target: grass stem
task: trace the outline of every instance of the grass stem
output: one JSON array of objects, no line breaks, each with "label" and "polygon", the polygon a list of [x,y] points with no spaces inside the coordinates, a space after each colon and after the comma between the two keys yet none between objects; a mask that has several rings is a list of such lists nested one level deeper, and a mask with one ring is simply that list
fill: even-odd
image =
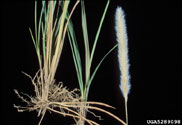
[{"label": "grass stem", "polygon": [[125,113],[126,117],[125,115],[126,119],[126,125],[128,125],[128,115],[127,104],[127,100],[125,98]]}]

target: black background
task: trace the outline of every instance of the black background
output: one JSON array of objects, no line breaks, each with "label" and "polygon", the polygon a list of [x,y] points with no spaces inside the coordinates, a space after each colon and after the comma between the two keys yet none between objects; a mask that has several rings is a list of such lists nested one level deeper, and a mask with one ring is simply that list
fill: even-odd
[{"label": "black background", "polygon": [[[169,119],[173,120],[182,118],[181,107],[181,88],[180,84],[182,83],[181,77],[182,73],[181,66],[181,33],[180,24],[181,20],[180,5],[181,4],[169,1],[160,1],[149,0],[145,1],[139,0],[112,0],[106,15],[101,32],[96,50],[96,54],[93,63],[93,68],[109,49],[116,44],[114,26],[114,17],[115,9],[118,5],[123,7],[126,14],[126,19],[129,43],[130,69],[132,87],[129,96],[128,104],[129,124],[132,125],[146,125],[146,120],[155,119]],[[38,63],[34,47],[28,29],[29,27],[33,29],[34,25],[34,2],[16,1],[12,2],[8,1],[2,4],[1,11],[3,32],[2,53],[2,78],[1,83],[3,88],[1,89],[3,106],[1,107],[3,116],[3,124],[8,125],[12,124],[23,125],[34,125],[38,123],[39,119],[36,112],[30,112],[18,113],[13,104],[19,105],[22,104],[15,94],[13,90],[16,89],[21,92],[33,94],[33,87],[30,80],[20,72],[23,71],[33,76],[38,69]],[[111,105],[117,108],[117,110],[113,110],[107,109],[124,120],[125,116],[124,105],[123,98],[119,89],[119,72],[117,58],[117,49],[108,56],[99,69],[91,86],[89,96],[89,101],[100,101]],[[56,76],[56,81],[63,81],[63,83],[71,89],[78,87],[78,85],[70,48],[69,43],[66,38],[62,55]],[[106,3],[106,1],[95,2],[87,1],[85,3],[87,16],[90,45],[94,39],[100,19]],[[72,119],[54,114],[47,113],[43,121],[43,125],[73,124]],[[82,55],[84,57],[83,41],[82,37],[81,26],[80,3],[72,18],[75,28]],[[97,122],[102,125],[110,124],[115,125],[121,124],[107,115],[96,111],[96,115],[101,115],[104,120],[99,121],[98,119],[88,116]]]}]

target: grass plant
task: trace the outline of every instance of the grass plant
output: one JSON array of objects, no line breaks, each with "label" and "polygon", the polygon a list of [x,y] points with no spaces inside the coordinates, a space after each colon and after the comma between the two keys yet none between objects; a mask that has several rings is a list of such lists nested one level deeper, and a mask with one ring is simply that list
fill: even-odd
[{"label": "grass plant", "polygon": [[[24,72],[24,74],[28,76],[31,80],[35,90],[35,97],[33,97],[23,93],[20,94],[16,89],[15,92],[18,96],[20,98],[28,105],[24,107],[14,105],[18,110],[20,112],[28,110],[28,111],[37,110],[38,112],[38,116],[42,116],[38,124],[40,125],[43,118],[47,110],[61,114],[65,116],[78,117],[82,117],[74,112],[78,110],[78,107],[75,107],[76,103],[80,101],[80,97],[78,93],[78,89],[73,89],[75,90],[70,91],[60,82],[56,83],[55,79],[55,75],[60,58],[62,51],[64,43],[65,36],[68,25],[69,20],[79,2],[80,1],[76,1],[67,20],[66,15],[68,11],[68,8],[70,1],[51,1],[47,2],[42,0],[42,7],[39,19],[37,17],[37,1],[35,1],[35,19],[34,17],[35,25],[35,36],[30,28],[29,30],[34,44],[38,59],[39,65],[39,70],[33,78]],[[61,4],[63,7],[60,14],[57,9],[59,9]],[[28,99],[22,96],[28,96]],[[68,104],[65,102],[69,102]],[[68,112],[73,112],[71,113]]]},{"label": "grass plant", "polygon": [[[81,1],[81,12],[82,26],[83,38],[85,50],[85,63],[84,65],[85,71],[83,74],[83,69],[81,61],[81,58],[77,41],[72,22],[70,21],[68,28],[68,36],[70,43],[71,48],[74,62],[78,80],[79,85],[81,93],[81,102],[83,102],[83,103],[80,108],[80,113],[85,117],[86,117],[87,111],[87,107],[88,97],[90,86],[96,74],[96,73],[104,60],[118,45],[116,45],[112,48],[111,48],[109,52],[106,53],[97,65],[93,71],[92,73],[91,71],[93,58],[94,56],[96,47],[101,29],[110,1],[108,0],[102,16],[100,22],[93,44],[92,48],[90,50],[89,42],[87,26],[86,14],[85,9],[84,1]],[[105,111],[105,112],[118,120],[123,124],[125,124],[123,121],[116,116],[109,112]],[[82,125],[84,125],[84,120],[80,119],[77,124]],[[85,76],[85,80],[84,78]],[[101,111],[100,109],[99,111]]]}]

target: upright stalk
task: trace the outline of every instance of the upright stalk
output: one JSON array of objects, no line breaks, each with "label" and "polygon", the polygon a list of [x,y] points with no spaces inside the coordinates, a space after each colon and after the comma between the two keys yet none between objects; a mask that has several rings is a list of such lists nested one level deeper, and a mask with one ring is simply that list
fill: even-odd
[{"label": "upright stalk", "polygon": [[128,125],[128,117],[127,104],[127,100],[125,100],[125,110],[126,120],[126,124]]}]

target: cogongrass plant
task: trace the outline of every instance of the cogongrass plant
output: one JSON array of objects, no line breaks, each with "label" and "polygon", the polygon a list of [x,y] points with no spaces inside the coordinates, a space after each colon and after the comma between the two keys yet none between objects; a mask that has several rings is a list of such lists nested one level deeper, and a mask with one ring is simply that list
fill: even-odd
[{"label": "cogongrass plant", "polygon": [[[109,4],[110,1],[108,0],[108,2],[107,3],[99,25],[91,51],[90,50],[88,34],[87,27],[86,15],[84,1],[82,0],[81,3],[81,10],[82,28],[83,36],[85,51],[85,71],[83,74],[83,69],[79,50],[78,45],[75,34],[72,22],[70,21],[68,28],[68,36],[70,43],[71,48],[74,62],[77,76],[81,94],[81,101],[82,103],[80,109],[80,114],[85,117],[87,113],[89,108],[88,103],[89,105],[88,97],[90,86],[94,78],[97,71],[104,60],[108,55],[110,53],[118,46],[116,45],[110,49],[110,51],[104,55],[104,56],[95,68],[93,72],[91,72],[92,63],[96,47],[98,39],[101,29]],[[125,124],[123,121],[116,116],[109,112],[100,108],[95,109],[102,112],[103,112],[113,117],[119,121],[123,124]],[[84,121],[85,120],[81,119],[76,123],[79,125],[84,125]],[[101,105],[105,106],[104,102],[103,104],[102,102]],[[96,104],[99,102],[92,102]],[[83,79],[85,76],[85,82]]]},{"label": "cogongrass plant", "polygon": [[[55,81],[55,75],[60,58],[62,51],[66,32],[68,25],[69,20],[71,16],[79,2],[80,1],[76,1],[72,9],[68,18],[65,17],[68,12],[68,8],[70,1],[51,1],[47,2],[42,0],[42,8],[40,14],[39,20],[37,20],[37,0],[35,3],[35,34],[34,36],[30,28],[30,33],[34,44],[38,59],[39,65],[39,70],[33,78],[27,74],[26,75],[31,78],[32,83],[34,87],[35,97],[33,97],[23,93],[19,94],[17,90],[14,91],[18,96],[21,99],[28,105],[24,107],[22,106],[18,106],[14,105],[18,110],[20,112],[27,111],[25,110],[31,111],[35,110],[38,111],[38,116],[42,116],[38,124],[40,125],[43,118],[47,110],[66,116],[70,116],[74,118],[80,119],[81,116],[77,113],[79,109],[79,105],[78,107],[76,103],[80,102],[80,97],[77,89],[70,91],[65,87],[64,88],[61,82],[57,83]],[[82,118],[86,121],[90,122],[88,119]],[[58,9],[62,7],[61,13]]]},{"label": "cogongrass plant", "polygon": [[126,120],[127,125],[128,125],[128,114],[127,107],[128,95],[130,91],[131,86],[130,83],[129,66],[128,49],[128,41],[126,29],[125,17],[124,12],[121,7],[117,7],[115,15],[115,27],[117,42],[119,43],[118,48],[118,58],[120,73],[120,89],[122,94],[123,94],[125,102],[125,106]]}]

